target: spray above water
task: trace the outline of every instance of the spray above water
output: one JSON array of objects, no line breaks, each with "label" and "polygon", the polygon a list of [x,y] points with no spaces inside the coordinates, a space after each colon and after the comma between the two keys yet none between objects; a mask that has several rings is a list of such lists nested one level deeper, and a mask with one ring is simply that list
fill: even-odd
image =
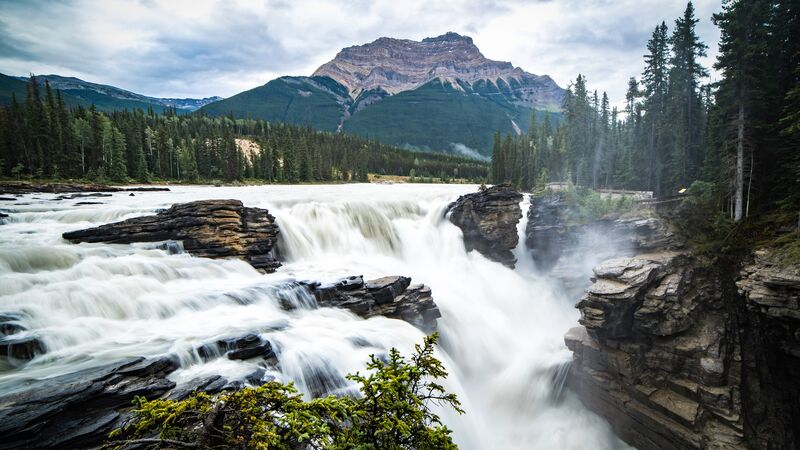
[{"label": "spray above water", "polygon": [[[512,270],[465,249],[461,231],[443,218],[447,205],[459,195],[476,190],[477,186],[371,185],[220,188],[180,187],[168,193],[103,198],[108,204],[76,207],[65,201],[23,199],[30,205],[10,206],[10,217],[0,236],[0,312],[19,312],[21,325],[44,343],[48,351],[21,367],[0,371],[0,395],[18,388],[25,379],[49,377],[133,356],[178,355],[181,368],[170,376],[179,384],[201,376],[219,374],[231,380],[253,380],[253,373],[293,382],[307,395],[346,391],[353,387],[343,376],[362,369],[370,354],[382,354],[392,347],[409,354],[423,333],[405,322],[378,317],[364,320],[345,310],[315,307],[314,299],[297,281],[330,280],[349,275],[363,275],[367,278],[402,274],[429,286],[442,315],[438,325],[442,339],[439,354],[450,372],[446,388],[458,394],[467,413],[461,417],[444,411],[444,418],[461,449],[615,448],[621,445],[603,421],[583,408],[563,387],[570,355],[561,337],[579,318],[573,302],[548,277],[536,274],[524,246],[516,248],[517,269]],[[268,208],[281,229],[279,249],[287,263],[276,273],[263,276],[242,261],[193,258],[172,247],[153,245],[68,244],[59,237],[63,232],[153,212],[177,202],[213,198],[238,198],[247,205]],[[280,366],[264,368],[252,361],[236,361],[197,352],[204,344],[249,333],[271,342]],[[524,214],[519,233],[523,238],[526,219]],[[527,196],[520,205],[527,211]]]}]

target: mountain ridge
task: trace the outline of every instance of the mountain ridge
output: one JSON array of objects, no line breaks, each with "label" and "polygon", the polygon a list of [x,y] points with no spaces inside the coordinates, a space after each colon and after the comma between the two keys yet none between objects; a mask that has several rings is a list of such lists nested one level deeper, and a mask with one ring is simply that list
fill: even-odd
[{"label": "mountain ridge", "polygon": [[[162,112],[169,107],[184,112],[192,112],[206,105],[223,99],[222,97],[214,96],[200,99],[190,98],[161,98],[147,96],[114,86],[101,84],[87,81],[74,77],[69,77],[53,74],[47,75],[36,75],[37,82],[42,85],[48,81],[53,89],[61,90],[70,105],[88,106],[94,104],[100,110],[109,112],[120,109],[152,108],[157,112]],[[23,76],[12,76],[2,74],[6,83],[11,83],[9,79],[16,80],[27,84],[31,78]],[[10,99],[10,94],[0,97],[0,102],[7,103]],[[18,85],[9,90],[18,94],[19,89]]]},{"label": "mountain ridge", "polygon": [[200,108],[201,113],[218,116],[224,115],[306,125],[325,131],[349,133],[408,148],[454,153],[476,153],[484,157],[491,153],[492,133],[519,134],[527,131],[531,115],[553,114],[552,123],[557,123],[565,91],[548,76],[531,74],[508,62],[491,60],[484,56],[469,37],[450,32],[418,41],[382,37],[373,42],[344,48],[331,60],[322,65],[310,76],[283,76],[262,85]]}]

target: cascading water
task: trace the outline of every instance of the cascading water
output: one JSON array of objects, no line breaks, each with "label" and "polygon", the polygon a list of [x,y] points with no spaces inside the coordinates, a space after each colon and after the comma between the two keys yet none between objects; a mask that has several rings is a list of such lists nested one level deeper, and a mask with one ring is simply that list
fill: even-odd
[{"label": "cascading water", "polygon": [[[231,380],[250,379],[260,368],[253,362],[198,356],[197,347],[217,339],[257,332],[270,341],[277,352],[281,368],[262,375],[293,381],[307,394],[350,389],[343,375],[362,369],[369,356],[396,347],[408,354],[422,339],[422,332],[404,322],[382,318],[363,320],[344,310],[314,308],[314,299],[295,281],[326,280],[353,274],[371,277],[403,275],[430,286],[442,314],[438,327],[442,337],[439,355],[450,371],[447,388],[458,394],[467,413],[461,417],[446,411],[443,419],[453,429],[456,442],[464,449],[517,448],[619,448],[621,444],[602,420],[586,410],[567,392],[561,392],[565,364],[571,359],[561,336],[578,320],[573,298],[567,298],[547,277],[535,274],[523,246],[515,250],[520,263],[515,271],[464,249],[461,231],[443,218],[447,204],[461,194],[474,191],[476,186],[367,185],[218,188],[182,187],[130,197],[122,193],[101,200],[106,204],[76,206],[70,201],[53,201],[53,195],[28,195],[6,207],[10,215],[0,234],[0,311],[21,314],[21,324],[44,343],[48,351],[21,367],[0,369],[0,395],[14,390],[26,379],[52,376],[132,356],[178,355],[182,367],[170,376],[178,384],[203,375],[221,374]],[[246,205],[269,208],[281,228],[279,250],[287,262],[277,273],[262,276],[243,261],[198,259],[154,245],[69,244],[59,237],[63,232],[150,213],[174,203],[205,198],[240,198]],[[287,300],[296,307],[289,312],[280,306]],[[519,224],[522,238],[526,219]]]}]

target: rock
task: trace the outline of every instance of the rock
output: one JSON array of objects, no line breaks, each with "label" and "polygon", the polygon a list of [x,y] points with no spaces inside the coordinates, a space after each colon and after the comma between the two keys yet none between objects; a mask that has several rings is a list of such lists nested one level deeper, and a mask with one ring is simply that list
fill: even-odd
[{"label": "rock", "polygon": [[8,201],[13,202],[17,200],[15,197],[0,197],[0,201]]},{"label": "rock", "polygon": [[67,200],[83,198],[102,197],[112,197],[112,194],[103,193],[99,192],[95,192],[93,193],[78,193],[67,195],[62,195],[55,198],[52,200]]},{"label": "rock", "polygon": [[517,246],[518,240],[517,225],[522,216],[521,210],[519,205],[523,196],[512,187],[507,185],[499,185],[474,193],[461,196],[448,207],[449,220],[462,230],[467,251],[476,250],[488,258],[513,268],[516,261],[512,250]]},{"label": "rock", "polygon": [[750,400],[749,408],[755,412],[748,416],[747,424],[752,435],[756,436],[753,448],[800,448],[800,267],[781,262],[770,249],[762,249],[754,252],[753,257],[743,267],[736,282],[737,291],[743,297],[746,314],[745,331],[742,335],[743,345],[742,360],[746,369],[743,386],[743,398]]},{"label": "rock", "polygon": [[165,377],[177,368],[177,363],[169,357],[147,359],[138,358],[42,380],[31,380],[19,390],[4,396],[0,399],[0,449],[31,448],[87,448],[101,445],[107,437],[109,432],[122,424],[131,407],[134,397],[139,396],[151,399],[160,397],[176,386]]},{"label": "rock", "polygon": [[182,241],[183,249],[194,256],[213,258],[239,258],[249,263],[258,270],[269,273],[281,265],[272,255],[271,251],[277,241],[278,229],[273,216],[265,209],[246,207],[238,200],[202,200],[187,203],[177,204],[168,209],[153,216],[139,217],[88,229],[64,233],[62,237],[74,243],[87,242],[129,243],[135,242]]},{"label": "rock", "polygon": [[8,182],[4,183],[0,183],[0,193],[5,194],[55,193],[90,192],[111,192],[134,191],[169,191],[168,187],[145,187],[123,188],[105,185],[95,184],[67,183],[51,183],[41,184],[25,182]]},{"label": "rock", "polygon": [[21,331],[24,331],[25,329],[20,323],[24,315],[17,313],[0,313],[0,335],[5,336],[11,335]]},{"label": "rock", "polygon": [[27,361],[32,359],[36,356],[45,352],[45,346],[39,339],[33,336],[25,336],[21,337],[7,336],[0,339],[0,358],[10,361],[14,366],[16,361]]},{"label": "rock", "polygon": [[436,321],[441,315],[431,296],[431,290],[425,285],[410,285],[411,278],[398,276],[385,277],[365,282],[360,275],[343,279],[333,283],[322,285],[318,283],[306,283],[320,307],[331,307],[347,309],[364,318],[379,316],[403,320],[408,322],[427,332],[435,330],[436,326]]},{"label": "rock", "polygon": [[171,400],[184,400],[190,395],[195,392],[204,392],[210,394],[220,393],[222,389],[229,381],[219,375],[215,375],[205,378],[196,378],[177,387],[166,397]]},{"label": "rock", "polygon": [[680,250],[658,222],[631,220],[624,227],[629,230],[644,229],[653,233],[641,232],[637,255],[607,260],[594,269],[593,283],[578,304],[582,327],[573,328],[565,335],[565,343],[574,353],[567,384],[588,407],[606,419],[622,439],[641,450],[666,448],[689,449],[721,448],[788,449],[797,448],[800,426],[800,328],[798,301],[800,294],[800,271],[781,266],[763,252],[757,252],[753,261],[745,266],[735,286],[730,266],[708,264],[685,249]]}]

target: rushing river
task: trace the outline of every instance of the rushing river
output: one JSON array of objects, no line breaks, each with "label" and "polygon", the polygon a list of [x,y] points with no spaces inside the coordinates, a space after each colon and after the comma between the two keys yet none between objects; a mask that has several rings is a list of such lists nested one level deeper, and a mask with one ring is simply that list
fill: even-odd
[{"label": "rushing river", "polygon": [[[326,308],[283,311],[278,304],[278,296],[302,303],[314,300],[287,280],[332,280],[345,275],[364,275],[366,279],[387,275],[404,275],[430,286],[442,316],[437,325],[442,337],[439,355],[450,371],[446,386],[460,396],[466,415],[443,414],[458,443],[464,449],[606,449],[622,447],[605,422],[585,409],[569,392],[557,396],[557,374],[572,357],[563,342],[563,333],[577,322],[576,298],[568,298],[547,277],[536,274],[532,263],[522,261],[514,271],[465,249],[460,230],[442,217],[447,205],[461,194],[477,190],[475,186],[433,185],[337,185],[333,186],[173,187],[171,192],[115,193],[110,197],[55,201],[52,194],[32,194],[0,205],[10,216],[0,228],[0,312],[22,312],[24,326],[42,339],[48,350],[21,368],[0,367],[0,396],[15,389],[24,379],[49,377],[133,356],[178,355],[182,367],[170,376],[178,384],[203,375],[220,374],[230,379],[242,379],[257,369],[256,362],[219,358],[204,363],[192,349],[204,343],[253,331],[262,333],[277,349],[282,371],[271,375],[295,383],[306,394],[320,377],[342,381],[345,374],[363,369],[369,355],[395,347],[408,354],[422,339],[422,332],[403,321],[380,318],[364,320],[346,311]],[[285,263],[275,274],[262,275],[242,261],[202,259],[168,252],[153,244],[116,245],[67,243],[61,233],[148,214],[177,202],[213,198],[238,198],[248,206],[266,207],[276,218],[281,231],[279,247]],[[104,204],[75,205],[82,201],[98,201]],[[522,245],[516,251],[520,258],[527,256]]]}]

